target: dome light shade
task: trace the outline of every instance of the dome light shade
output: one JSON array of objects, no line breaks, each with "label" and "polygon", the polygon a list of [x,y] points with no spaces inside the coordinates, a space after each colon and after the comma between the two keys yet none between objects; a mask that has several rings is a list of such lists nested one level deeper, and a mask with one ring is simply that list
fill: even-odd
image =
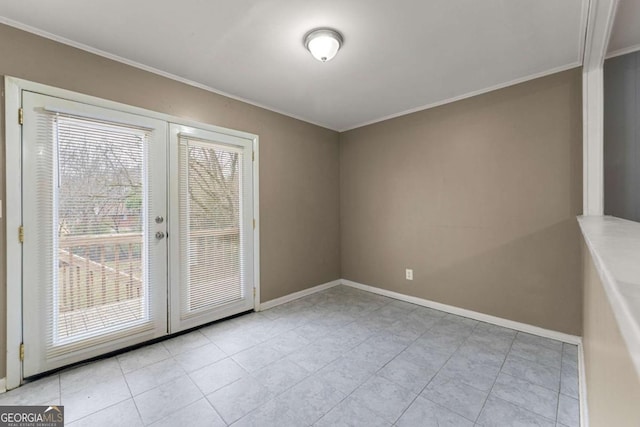
[{"label": "dome light shade", "polygon": [[305,37],[305,46],[316,59],[323,62],[331,60],[336,54],[340,48],[343,42],[341,34],[334,30],[326,28],[321,28],[309,32]]}]

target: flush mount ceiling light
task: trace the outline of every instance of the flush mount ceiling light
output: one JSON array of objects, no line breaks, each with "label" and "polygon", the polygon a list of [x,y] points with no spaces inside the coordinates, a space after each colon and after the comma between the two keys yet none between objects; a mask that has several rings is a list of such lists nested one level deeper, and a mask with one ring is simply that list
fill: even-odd
[{"label": "flush mount ceiling light", "polygon": [[304,42],[305,46],[316,59],[323,62],[331,60],[336,54],[342,45],[343,43],[343,36],[338,32],[328,28],[320,28],[310,31],[305,37]]}]

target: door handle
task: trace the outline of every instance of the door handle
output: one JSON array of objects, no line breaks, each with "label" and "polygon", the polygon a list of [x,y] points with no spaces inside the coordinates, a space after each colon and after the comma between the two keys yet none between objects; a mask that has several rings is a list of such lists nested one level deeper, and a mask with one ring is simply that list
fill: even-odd
[{"label": "door handle", "polygon": [[164,238],[165,237],[165,233],[161,231],[157,231],[155,235],[156,239],[160,240]]}]

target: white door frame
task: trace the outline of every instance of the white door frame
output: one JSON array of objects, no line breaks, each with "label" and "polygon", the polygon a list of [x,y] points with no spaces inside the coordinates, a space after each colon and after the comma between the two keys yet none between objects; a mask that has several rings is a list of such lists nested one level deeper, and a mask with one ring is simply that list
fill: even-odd
[{"label": "white door frame", "polygon": [[79,93],[17,78],[5,76],[4,86],[5,92],[5,150],[6,216],[5,221],[7,234],[6,251],[6,274],[7,280],[6,301],[7,305],[6,368],[6,389],[17,388],[22,382],[22,363],[20,359],[20,347],[22,340],[22,246],[18,239],[18,228],[22,223],[21,155],[22,133],[18,112],[21,105],[21,91],[27,90],[65,99],[166,121],[172,123],[195,127],[252,140],[254,153],[253,170],[253,206],[255,225],[253,236],[254,247],[253,262],[253,281],[255,290],[254,309],[260,305],[260,267],[259,174],[259,139],[257,135],[193,121]]},{"label": "white door frame", "polygon": [[[180,242],[182,238],[179,217],[180,194],[179,187],[180,180],[179,173],[179,136],[185,134],[221,146],[225,146],[244,154],[240,172],[241,182],[249,173],[253,174],[252,145],[251,140],[217,132],[201,127],[187,126],[180,124],[170,123],[169,130],[169,190],[169,219],[167,223],[170,235],[175,237],[169,239],[169,259],[179,259],[181,254]],[[255,299],[252,294],[252,280],[242,285],[247,296],[240,301],[225,304],[202,312],[191,318],[181,319],[182,295],[184,283],[180,283],[183,277],[181,269],[189,269],[176,261],[169,266],[170,287],[169,310],[169,332],[173,333],[188,329],[248,310],[257,308]],[[253,213],[250,205],[253,201],[251,195],[246,192],[247,187],[242,185],[240,195],[241,203],[245,203],[249,210],[241,209],[242,215],[240,219],[242,230],[252,230]],[[240,234],[243,250],[242,258],[250,261],[256,251],[250,247],[256,242],[244,238],[249,236],[243,231]],[[248,277],[252,278],[254,265],[252,262],[243,268],[243,273],[248,273]],[[248,184],[253,187],[253,181]]]}]

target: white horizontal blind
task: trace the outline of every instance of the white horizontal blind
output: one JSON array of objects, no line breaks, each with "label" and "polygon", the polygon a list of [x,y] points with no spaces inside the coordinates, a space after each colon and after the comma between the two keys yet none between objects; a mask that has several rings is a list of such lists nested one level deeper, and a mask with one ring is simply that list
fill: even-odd
[{"label": "white horizontal blind", "polygon": [[42,289],[40,305],[46,312],[46,352],[49,357],[56,357],[80,349],[151,329],[152,325],[148,300],[147,279],[150,264],[145,236],[148,222],[147,207],[151,196],[147,190],[147,153],[150,131],[127,125],[40,110],[37,115],[38,125],[36,173],[38,177],[37,196],[40,219],[37,230],[41,262],[37,262]]},{"label": "white horizontal blind", "polygon": [[198,314],[208,309],[241,300],[245,297],[243,272],[242,211],[241,183],[244,158],[241,149],[180,134],[178,138],[179,148],[179,204],[181,283],[181,320]]}]

